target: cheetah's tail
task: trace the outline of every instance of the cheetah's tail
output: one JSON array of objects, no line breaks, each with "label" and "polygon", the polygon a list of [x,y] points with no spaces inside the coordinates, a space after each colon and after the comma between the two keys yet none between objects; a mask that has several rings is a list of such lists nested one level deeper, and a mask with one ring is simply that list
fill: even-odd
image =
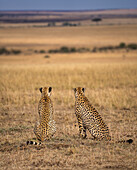
[{"label": "cheetah's tail", "polygon": [[127,140],[123,140],[117,142],[119,143],[126,143],[130,144],[133,143],[133,139],[129,139]]},{"label": "cheetah's tail", "polygon": [[31,141],[27,141],[26,144],[29,145],[41,145],[41,142],[37,141],[29,140]]}]

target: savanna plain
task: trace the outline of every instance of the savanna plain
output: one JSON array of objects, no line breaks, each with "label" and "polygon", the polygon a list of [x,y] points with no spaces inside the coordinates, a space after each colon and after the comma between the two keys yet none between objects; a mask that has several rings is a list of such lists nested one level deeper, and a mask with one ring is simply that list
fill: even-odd
[{"label": "savanna plain", "polygon": [[[25,27],[0,27],[0,48],[4,48],[8,50],[20,50],[20,54],[1,54],[0,57],[0,122],[0,169],[94,169],[120,169],[124,170],[137,168],[137,141],[136,139],[137,131],[137,50],[125,48],[112,48],[101,51],[97,49],[102,47],[117,46],[121,43],[128,44],[133,43],[137,43],[137,24],[83,26],[73,27],[27,27],[24,23]],[[79,131],[74,109],[75,101],[73,89],[79,86],[86,88],[85,93],[93,106],[97,109],[108,126],[113,140],[109,142],[101,141],[95,141],[89,133],[86,139],[79,139]],[[51,86],[53,90],[51,98],[54,105],[54,118],[56,122],[57,131],[51,140],[46,141],[39,146],[34,146],[26,145],[26,141],[35,137],[33,130],[35,122],[38,118],[38,103],[40,96],[39,88],[45,86]],[[73,49],[71,52],[50,52],[51,49],[59,49],[63,47]],[[133,139],[133,144],[119,143],[117,141],[130,139],[129,138]],[[74,49],[82,49],[80,51]]]}]

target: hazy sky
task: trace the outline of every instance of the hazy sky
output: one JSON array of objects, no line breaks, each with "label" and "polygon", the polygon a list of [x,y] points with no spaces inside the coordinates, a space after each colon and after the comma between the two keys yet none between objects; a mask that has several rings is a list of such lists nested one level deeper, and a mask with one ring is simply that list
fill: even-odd
[{"label": "hazy sky", "polygon": [[27,10],[31,9],[32,10],[76,10],[93,9],[99,9],[118,8],[137,8],[137,0],[0,0],[0,10]]}]

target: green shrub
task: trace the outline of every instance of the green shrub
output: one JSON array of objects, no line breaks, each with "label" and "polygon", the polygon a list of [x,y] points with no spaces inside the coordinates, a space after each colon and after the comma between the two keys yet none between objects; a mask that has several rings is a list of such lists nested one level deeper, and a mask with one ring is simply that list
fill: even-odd
[{"label": "green shrub", "polygon": [[133,43],[130,44],[129,43],[127,47],[130,49],[135,50],[137,49],[137,44]]},{"label": "green shrub", "polygon": [[122,41],[119,45],[119,48],[126,48],[126,44],[123,42]]},{"label": "green shrub", "polygon": [[51,58],[49,57],[51,56],[48,55],[44,56],[44,58]]},{"label": "green shrub", "polygon": [[9,52],[6,48],[0,48],[0,55],[5,54],[10,54],[10,50]]},{"label": "green shrub", "polygon": [[45,53],[45,50],[41,50],[38,52],[42,53]]},{"label": "green shrub", "polygon": [[1,48],[0,51],[0,55],[5,54],[7,55],[12,54],[16,54],[14,55],[19,54],[22,52],[19,50],[14,50],[16,49],[8,50],[5,48]]},{"label": "green shrub", "polygon": [[52,27],[56,26],[56,23],[54,22],[49,22],[48,25],[48,27]]},{"label": "green shrub", "polygon": [[59,52],[64,53],[69,53],[70,51],[68,47],[64,46],[60,48]]},{"label": "green shrub", "polygon": [[93,18],[92,20],[93,22],[97,22],[102,21],[102,18]]},{"label": "green shrub", "polygon": [[95,46],[92,51],[93,52],[97,52],[97,48]]},{"label": "green shrub", "polygon": [[63,26],[68,26],[71,25],[67,22],[64,22],[62,25]]},{"label": "green shrub", "polygon": [[64,26],[78,26],[78,24],[74,23],[65,22],[61,25]]},{"label": "green shrub", "polygon": [[76,52],[77,52],[76,48],[72,47],[71,49],[70,47],[70,52],[73,52],[71,53]]},{"label": "green shrub", "polygon": [[12,53],[16,55],[21,53],[21,51],[19,50],[12,49],[11,52]]},{"label": "green shrub", "polygon": [[50,53],[58,53],[60,51],[56,49],[51,49],[47,52]]}]

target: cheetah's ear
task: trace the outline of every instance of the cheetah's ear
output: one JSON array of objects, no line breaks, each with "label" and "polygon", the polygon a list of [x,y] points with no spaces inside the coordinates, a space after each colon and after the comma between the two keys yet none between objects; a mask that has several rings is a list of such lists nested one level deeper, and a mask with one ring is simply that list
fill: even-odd
[{"label": "cheetah's ear", "polygon": [[76,88],[73,88],[73,89],[76,94]]},{"label": "cheetah's ear", "polygon": [[85,88],[82,88],[83,94],[85,92]]},{"label": "cheetah's ear", "polygon": [[42,94],[42,88],[43,87],[39,88],[39,89]]},{"label": "cheetah's ear", "polygon": [[49,93],[52,91],[52,87],[49,87]]}]

